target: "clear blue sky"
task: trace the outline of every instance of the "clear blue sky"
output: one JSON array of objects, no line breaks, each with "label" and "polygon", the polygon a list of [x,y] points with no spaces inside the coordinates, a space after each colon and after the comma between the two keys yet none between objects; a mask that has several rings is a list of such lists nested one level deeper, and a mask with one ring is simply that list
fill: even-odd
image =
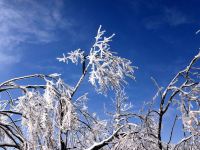
[{"label": "clear blue sky", "polygon": [[[18,0],[12,1],[4,0],[0,0],[0,82],[10,78],[35,73],[42,73],[49,74],[57,72],[62,74],[62,76],[66,82],[73,86],[78,79],[81,72],[81,66],[68,65],[60,63],[55,58],[74,49],[81,48],[87,51],[93,43],[96,32],[100,24],[110,34],[114,33],[116,34],[111,45],[112,49],[117,52],[121,56],[130,59],[134,65],[139,67],[135,74],[136,76],[136,81],[130,81],[127,90],[127,94],[130,100],[137,109],[144,101],[151,100],[157,90],[149,77],[154,77],[161,86],[166,86],[175,73],[187,65],[194,55],[198,53],[200,44],[200,35],[194,34],[200,27],[200,0],[170,0],[166,1],[162,0],[85,0],[46,0],[41,1],[33,0]],[[110,96],[106,99],[102,96],[94,97],[95,94],[86,81],[81,89],[80,94],[89,89],[91,90],[90,100],[91,111],[95,111],[101,112],[105,102],[109,108]]]}]

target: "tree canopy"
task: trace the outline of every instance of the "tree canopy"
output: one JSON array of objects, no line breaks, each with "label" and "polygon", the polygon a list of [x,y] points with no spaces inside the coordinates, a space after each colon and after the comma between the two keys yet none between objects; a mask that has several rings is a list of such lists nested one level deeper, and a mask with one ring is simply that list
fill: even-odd
[{"label": "tree canopy", "polygon": [[[152,79],[157,89],[157,93],[153,99],[143,105],[140,110],[134,110],[129,102],[126,93],[127,78],[135,79],[134,71],[138,68],[133,66],[131,61],[121,57],[111,50],[110,43],[114,35],[106,37],[105,32],[100,26],[95,37],[95,41],[90,50],[87,51],[80,49],[65,54],[57,59],[61,62],[67,63],[82,64],[82,74],[74,86],[70,86],[62,79],[60,74],[54,73],[49,75],[41,74],[34,74],[10,79],[0,84],[0,93],[7,93],[6,99],[0,99],[0,147],[4,149],[39,150],[67,150],[71,149],[80,150],[96,150],[100,149],[105,150],[129,150],[127,149],[136,150],[140,149],[145,150],[152,149],[157,150],[168,149],[172,150],[185,149],[200,149],[200,102],[199,63],[200,53],[195,56],[184,69],[178,72],[168,85],[167,87],[161,87],[154,78]],[[99,114],[90,113],[87,104],[89,90],[77,98],[74,97],[83,81],[88,80],[91,85],[95,88],[97,94],[107,95],[110,91],[114,93],[115,97],[113,101],[114,107],[113,111],[107,113],[110,119],[104,120],[100,119]],[[170,108],[177,109],[177,116],[174,116],[174,121],[169,134],[170,137],[168,141],[163,141],[162,134],[164,117]],[[184,138],[177,143],[172,143],[172,137],[176,135],[175,128],[177,121],[181,121]],[[159,107],[155,107],[155,102],[159,102]],[[29,81],[34,80],[38,82],[34,84]]]}]

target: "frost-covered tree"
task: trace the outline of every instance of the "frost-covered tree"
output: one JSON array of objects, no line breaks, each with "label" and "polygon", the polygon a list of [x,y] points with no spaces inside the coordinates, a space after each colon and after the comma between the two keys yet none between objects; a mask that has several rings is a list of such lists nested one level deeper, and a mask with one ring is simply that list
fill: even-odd
[{"label": "frost-covered tree", "polygon": [[[40,74],[35,74],[11,79],[0,84],[0,93],[4,93],[5,96],[0,99],[0,148],[7,149],[36,150],[68,150],[70,149],[81,150],[85,149],[90,150],[96,150],[100,149],[105,150],[140,150],[185,149],[200,149],[200,107],[199,94],[200,90],[198,61],[200,57],[200,54],[196,55],[186,68],[178,73],[166,88],[161,88],[153,78],[153,80],[158,90],[156,96],[149,102],[144,104],[139,111],[133,109],[132,104],[128,102],[128,98],[125,93],[126,77],[134,78],[134,71],[136,67],[132,66],[131,60],[119,57],[116,53],[111,51],[110,44],[114,34],[108,37],[105,36],[105,31],[102,30],[100,26],[91,49],[87,51],[80,49],[65,54],[57,59],[61,62],[67,63],[82,64],[83,68],[83,72],[75,85],[71,86],[67,84],[61,79],[61,75],[57,73],[48,75]],[[77,92],[84,79],[88,81],[94,87],[97,93],[107,95],[111,90],[115,95],[113,106],[112,111],[106,112],[110,119],[104,120],[100,119],[95,113],[89,113],[89,108],[87,107],[88,91],[77,98],[74,96]],[[175,118],[171,129],[169,141],[163,141],[162,137],[163,123],[164,116],[174,104],[179,112]],[[172,137],[175,133],[174,128],[177,121],[181,121],[183,125],[184,138],[177,143],[171,143]],[[159,108],[157,108],[155,102],[159,102]],[[31,84],[33,80],[38,84]]]}]

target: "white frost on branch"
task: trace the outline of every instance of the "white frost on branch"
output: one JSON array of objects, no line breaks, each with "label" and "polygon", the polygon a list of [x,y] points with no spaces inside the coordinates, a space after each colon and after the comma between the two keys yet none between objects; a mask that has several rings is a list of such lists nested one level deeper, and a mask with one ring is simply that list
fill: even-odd
[{"label": "white frost on branch", "polygon": [[89,56],[87,57],[89,60],[89,64],[91,65],[91,69],[89,78],[89,82],[94,86],[96,87],[97,91],[102,93],[106,93],[109,88],[117,90],[123,86],[123,83],[126,83],[125,79],[125,75],[129,77],[134,78],[134,68],[135,67],[131,66],[131,61],[120,57],[115,55],[115,53],[111,52],[109,42],[112,41],[114,34],[109,37],[105,37],[104,35],[105,31],[101,31],[101,25],[98,30],[97,35],[95,38],[96,40],[92,48],[91,48]]},{"label": "white frost on branch", "polygon": [[111,52],[109,43],[111,42],[114,35],[114,34],[108,37],[104,36],[105,32],[104,30],[101,30],[101,25],[98,30],[97,34],[95,38],[95,42],[90,50],[89,54],[84,59],[84,52],[79,49],[69,53],[66,57],[63,53],[63,58],[58,58],[59,61],[68,62],[69,58],[72,62],[77,64],[79,59],[80,59],[81,64],[86,58],[88,61],[88,65],[90,66],[89,75],[89,81],[96,89],[99,93],[104,93],[105,95],[108,89],[112,89],[116,90],[119,89],[126,83],[125,78],[126,76],[134,79],[134,71],[135,67],[133,67],[131,61],[127,59],[117,56],[116,57],[116,53],[112,52]]},{"label": "white frost on branch", "polygon": [[[84,51],[79,49],[69,53],[58,60],[64,62],[70,61],[75,64],[82,63],[83,67],[83,72],[74,88],[67,85],[64,81],[60,79],[60,74],[54,73],[49,75],[37,74],[30,75],[11,79],[0,84],[0,93],[5,92],[5,100],[1,96],[0,107],[0,148],[9,149],[34,150],[45,150],[84,149],[95,150],[99,149],[106,150],[126,149],[137,150],[139,149],[144,150],[151,149],[155,150],[166,149],[170,150],[193,149],[200,149],[200,124],[199,119],[200,115],[199,104],[200,100],[199,67],[192,66],[200,57],[200,53],[196,56],[185,69],[179,72],[164,90],[159,87],[155,81],[158,90],[156,102],[155,99],[136,113],[132,111],[132,104],[127,102],[127,97],[123,89],[124,84],[127,76],[134,79],[134,68],[129,60],[122,58],[111,52],[109,42],[112,41],[114,34],[109,37],[104,37],[105,31],[101,31],[101,25],[95,37],[95,42],[86,56]],[[116,96],[114,103],[115,109],[110,109],[111,111],[106,113],[110,116],[103,120],[97,117],[96,113],[91,113],[87,106],[88,97],[86,93],[80,96],[77,95],[79,88],[82,83],[84,78],[87,77],[86,72],[89,76],[89,81],[96,89],[100,93],[106,94],[108,90],[113,89]],[[163,120],[166,112],[168,111],[175,99],[180,109],[184,127],[183,127],[186,137],[176,144],[172,144],[171,140],[176,122],[176,117],[173,125],[169,141],[166,144],[162,139]],[[42,78],[42,84],[27,84],[25,80],[30,79],[37,81]],[[157,98],[160,98],[160,107],[155,109],[153,105],[157,103]]]},{"label": "white frost on branch", "polygon": [[64,56],[60,58],[56,58],[61,62],[69,63],[68,62],[69,59],[72,63],[78,64],[78,63],[80,59],[81,64],[84,60],[84,51],[80,50],[82,49],[77,49],[77,50],[69,52],[67,57],[66,55],[65,57],[65,54],[62,55]]}]

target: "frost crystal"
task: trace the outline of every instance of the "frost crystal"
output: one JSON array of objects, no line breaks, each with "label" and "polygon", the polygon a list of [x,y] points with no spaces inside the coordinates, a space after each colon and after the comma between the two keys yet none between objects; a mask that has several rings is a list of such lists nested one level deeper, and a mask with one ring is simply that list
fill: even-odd
[{"label": "frost crystal", "polygon": [[71,60],[72,63],[78,64],[79,58],[81,63],[82,63],[84,59],[84,51],[80,50],[82,49],[77,49],[77,50],[69,52],[67,58],[64,53],[62,58],[57,58],[60,62],[64,62],[68,63],[68,60]]},{"label": "frost crystal", "polygon": [[68,62],[68,59],[69,60],[73,61],[71,62],[77,64],[79,59],[80,59],[81,64],[86,58],[88,61],[88,65],[90,68],[89,77],[89,81],[96,89],[99,93],[103,93],[106,94],[108,89],[112,89],[117,90],[121,88],[126,81],[125,80],[125,76],[129,77],[134,78],[134,68],[135,67],[131,66],[131,61],[129,60],[115,55],[116,53],[110,51],[110,47],[109,43],[111,42],[114,35],[114,34],[108,37],[104,37],[105,31],[101,29],[101,25],[98,30],[97,34],[95,38],[95,42],[90,50],[89,54],[85,58],[84,56],[84,52],[79,49],[72,52],[68,53],[68,57],[63,54],[63,58],[58,58],[59,61]]}]

